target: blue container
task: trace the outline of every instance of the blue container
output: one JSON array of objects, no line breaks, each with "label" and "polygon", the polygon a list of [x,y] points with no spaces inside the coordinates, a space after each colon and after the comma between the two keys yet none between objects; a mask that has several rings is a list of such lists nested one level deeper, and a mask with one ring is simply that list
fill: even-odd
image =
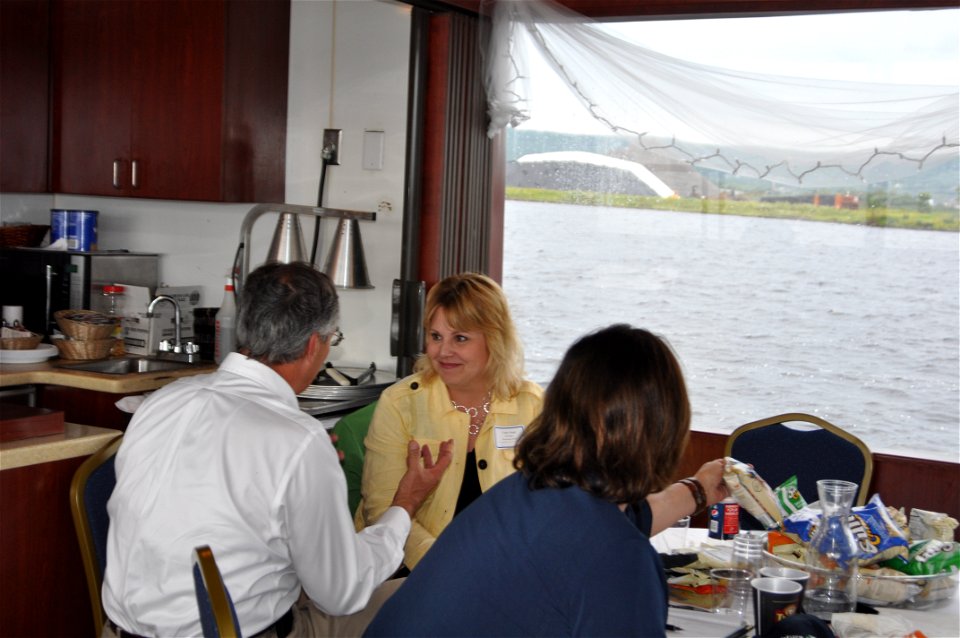
[{"label": "blue container", "polygon": [[50,209],[50,245],[60,239],[67,241],[68,235],[68,211],[63,209]]},{"label": "blue container", "polygon": [[740,510],[739,505],[733,498],[728,498],[712,506],[710,511],[708,529],[708,536],[712,538],[726,540],[731,539],[739,533],[739,514]]},{"label": "blue container", "polygon": [[67,238],[68,250],[77,251],[96,251],[98,231],[97,225],[98,211],[82,210],[72,210],[68,212],[67,229]]}]

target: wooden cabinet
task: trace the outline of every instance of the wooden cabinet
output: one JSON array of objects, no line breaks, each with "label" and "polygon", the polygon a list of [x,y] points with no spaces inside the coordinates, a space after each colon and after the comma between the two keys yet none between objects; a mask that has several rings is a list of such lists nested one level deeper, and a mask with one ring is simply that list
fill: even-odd
[{"label": "wooden cabinet", "polygon": [[2,450],[0,468],[0,537],[3,541],[3,550],[0,554],[0,581],[3,585],[3,594],[0,598],[0,635],[13,637],[46,636],[88,638],[93,635],[93,617],[82,559],[69,504],[69,489],[74,473],[84,460],[120,434],[113,430],[68,424],[63,434],[0,444]]},{"label": "wooden cabinet", "polygon": [[56,192],[129,197],[239,202],[283,201],[284,195],[290,0],[168,0],[160,3],[152,0],[53,0],[53,187]]},{"label": "wooden cabinet", "polygon": [[0,4],[0,110],[0,130],[2,134],[2,148],[0,152],[0,192],[45,192],[49,190],[48,152],[49,92],[49,0],[3,0]]},{"label": "wooden cabinet", "polygon": [[115,404],[124,396],[135,396],[144,393],[136,392],[120,394],[53,385],[38,385],[36,391],[36,405],[43,408],[62,411],[66,422],[102,427],[125,431],[133,415],[122,411]]}]

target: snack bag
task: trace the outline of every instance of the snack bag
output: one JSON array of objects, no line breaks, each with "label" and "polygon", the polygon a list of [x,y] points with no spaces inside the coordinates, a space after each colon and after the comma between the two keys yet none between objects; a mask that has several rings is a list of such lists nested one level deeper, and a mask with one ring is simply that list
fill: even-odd
[{"label": "snack bag", "polygon": [[[899,556],[906,557],[908,552],[908,542],[904,533],[894,522],[878,495],[874,495],[868,504],[852,508],[849,523],[859,547],[859,561],[861,565],[869,565]],[[784,519],[783,531],[797,535],[804,544],[809,543],[814,535],[822,513],[808,506]]]},{"label": "snack bag", "polygon": [[954,542],[945,542],[934,539],[927,539],[910,543],[907,557],[898,557],[885,563],[885,566],[910,575],[929,575],[960,570],[960,546]]},{"label": "snack bag", "polygon": [[860,549],[860,565],[869,565],[899,556],[907,556],[909,544],[906,535],[892,519],[880,498],[879,494],[875,494],[866,505],[852,508],[850,524],[851,530],[856,538]]},{"label": "snack bag", "polygon": [[806,507],[807,503],[800,492],[797,486],[797,478],[795,474],[789,478],[774,490],[776,499],[783,516],[787,516]]},{"label": "snack bag", "polygon": [[756,472],[751,466],[726,456],[723,478],[733,497],[767,529],[782,526],[783,517],[774,494],[770,487]]},{"label": "snack bag", "polygon": [[908,525],[912,541],[928,539],[934,539],[948,542],[953,540],[954,531],[958,526],[958,521],[946,514],[913,508],[911,511]]}]

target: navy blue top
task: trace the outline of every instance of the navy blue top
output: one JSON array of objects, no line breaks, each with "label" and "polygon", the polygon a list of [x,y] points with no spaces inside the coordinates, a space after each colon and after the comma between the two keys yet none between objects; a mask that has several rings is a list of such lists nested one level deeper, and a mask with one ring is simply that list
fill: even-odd
[{"label": "navy blue top", "polygon": [[368,637],[395,636],[664,636],[667,611],[667,589],[660,558],[647,539],[652,518],[647,503],[623,513],[614,505],[576,487],[532,490],[519,471],[495,485],[451,522],[397,592],[383,606],[365,633]]}]

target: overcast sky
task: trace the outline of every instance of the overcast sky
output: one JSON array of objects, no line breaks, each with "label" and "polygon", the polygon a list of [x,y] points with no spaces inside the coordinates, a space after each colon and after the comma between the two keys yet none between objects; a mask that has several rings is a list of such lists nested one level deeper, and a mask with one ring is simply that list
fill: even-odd
[{"label": "overcast sky", "polygon": [[[857,81],[952,85],[960,85],[960,10],[946,9],[779,17],[610,23],[611,28],[641,45],[669,55],[712,65],[774,74]],[[526,129],[555,130],[584,133],[605,133],[609,131],[589,118],[548,67],[534,66],[531,82],[536,101],[532,105],[532,119],[522,126]],[[537,108],[543,95],[550,108]]]}]

